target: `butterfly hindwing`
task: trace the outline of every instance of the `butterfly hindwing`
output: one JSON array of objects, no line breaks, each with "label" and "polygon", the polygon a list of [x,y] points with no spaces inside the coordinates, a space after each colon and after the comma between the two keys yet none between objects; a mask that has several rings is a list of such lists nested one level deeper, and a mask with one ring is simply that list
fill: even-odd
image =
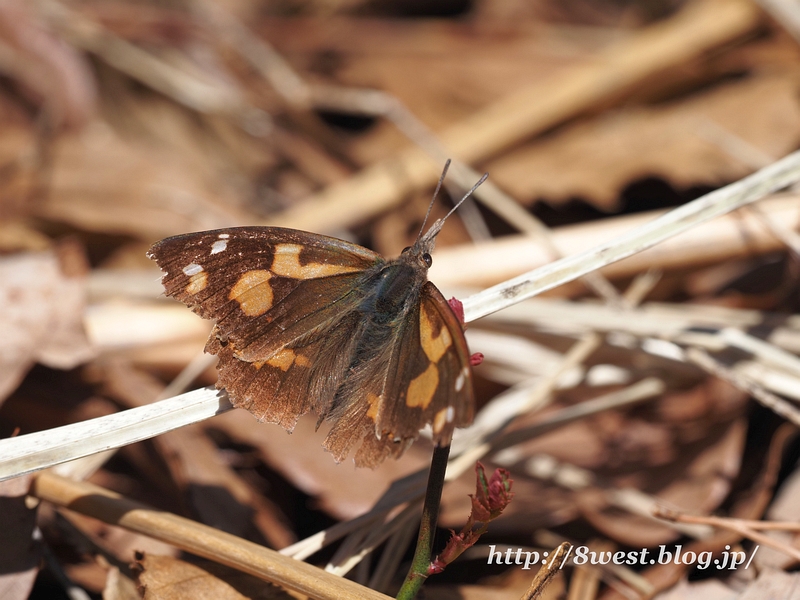
[{"label": "butterfly hindwing", "polygon": [[377,430],[393,432],[402,437],[408,437],[428,423],[432,426],[434,441],[448,443],[454,427],[463,426],[471,422],[474,402],[469,354],[461,324],[438,289],[427,281],[422,288],[413,318],[406,319],[402,333],[395,342],[396,351],[388,370],[386,384],[376,422]]},{"label": "butterfly hindwing", "polygon": [[284,347],[265,360],[246,361],[238,357],[236,348],[233,342],[224,343],[216,336],[212,335],[206,347],[208,351],[220,357],[218,386],[226,389],[235,406],[248,410],[260,420],[279,424],[291,432],[299,416],[311,410],[325,416],[330,409],[336,391],[347,375],[352,348],[353,338],[349,336],[356,314],[350,313],[331,326],[325,334],[313,340],[306,340],[296,347]]},{"label": "butterfly hindwing", "polygon": [[398,457],[418,436],[419,430],[431,423],[435,443],[448,444],[454,428],[471,423],[474,404],[469,357],[462,326],[436,287],[428,281],[421,289],[418,302],[413,303],[410,311],[400,323],[385,351],[362,365],[364,372],[351,374],[346,411],[336,419],[323,445],[339,460],[360,439],[362,443],[355,457],[357,466],[375,466],[388,457]]}]

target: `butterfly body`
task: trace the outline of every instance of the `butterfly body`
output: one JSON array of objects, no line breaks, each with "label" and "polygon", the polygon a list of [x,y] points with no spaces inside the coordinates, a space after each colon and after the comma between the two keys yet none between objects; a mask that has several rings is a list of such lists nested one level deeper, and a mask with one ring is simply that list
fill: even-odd
[{"label": "butterfly body", "polygon": [[233,404],[247,409],[258,418],[292,430],[299,416],[313,410],[320,420],[332,423],[323,445],[340,461],[357,445],[356,465],[375,466],[389,456],[400,456],[427,423],[432,425],[434,441],[447,444],[454,428],[472,422],[473,402],[469,356],[461,324],[437,289],[426,279],[435,237],[442,225],[438,222],[396,259],[388,260],[362,246],[316,234],[280,228],[244,227],[194,233],[168,238],[154,245],[149,254],[165,272],[163,282],[167,294],[181,300],[202,316],[217,321],[205,349],[219,357],[219,387],[225,387]]}]

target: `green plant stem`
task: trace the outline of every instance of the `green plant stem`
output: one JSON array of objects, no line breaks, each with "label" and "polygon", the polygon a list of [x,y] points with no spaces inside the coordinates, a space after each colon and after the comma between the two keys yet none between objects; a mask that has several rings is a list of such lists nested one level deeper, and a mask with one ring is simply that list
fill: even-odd
[{"label": "green plant stem", "polygon": [[450,451],[450,445],[435,447],[432,458],[427,487],[424,500],[421,523],[414,556],[411,567],[401,588],[396,596],[397,600],[412,600],[416,595],[429,574],[429,569],[432,558],[433,545],[445,475]]}]

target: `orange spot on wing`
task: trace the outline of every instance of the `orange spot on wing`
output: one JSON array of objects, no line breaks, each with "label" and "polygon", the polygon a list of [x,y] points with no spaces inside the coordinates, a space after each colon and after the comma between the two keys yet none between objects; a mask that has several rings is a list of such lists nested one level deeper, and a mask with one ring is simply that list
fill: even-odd
[{"label": "orange spot on wing", "polygon": [[238,302],[242,311],[248,316],[259,316],[268,311],[272,306],[274,293],[268,280],[273,276],[268,270],[252,270],[244,273],[230,291],[229,298]]},{"label": "orange spot on wing", "polygon": [[269,365],[280,369],[285,372],[294,364],[296,356],[295,352],[289,348],[284,348],[265,362]]},{"label": "orange spot on wing", "polygon": [[420,311],[420,342],[423,349],[429,359],[434,363],[438,362],[453,342],[451,335],[446,326],[442,325],[438,332],[434,332],[435,326],[442,321],[438,319],[432,319],[423,305]]},{"label": "orange spot on wing", "polygon": [[431,363],[425,371],[410,382],[407,393],[406,404],[409,407],[420,407],[424,410],[432,401],[439,383],[439,379],[438,370],[435,364]]},{"label": "orange spot on wing", "polygon": [[378,413],[380,397],[372,393],[367,393],[367,402],[369,403],[369,407],[367,411],[366,416],[372,420],[375,421]]},{"label": "orange spot on wing", "polygon": [[439,434],[449,422],[452,422],[453,408],[451,407],[447,407],[440,410],[435,414],[432,424],[432,429],[434,434]]},{"label": "orange spot on wing", "polygon": [[320,263],[310,262],[306,264],[300,264],[300,256],[303,246],[299,244],[287,244],[276,244],[274,251],[274,256],[271,271],[276,275],[293,279],[309,279],[320,278],[339,274],[360,271],[358,267],[327,263]]},{"label": "orange spot on wing", "polygon": [[189,281],[185,289],[186,294],[194,295],[200,292],[206,288],[208,280],[208,274],[204,271],[200,271],[190,276]]}]

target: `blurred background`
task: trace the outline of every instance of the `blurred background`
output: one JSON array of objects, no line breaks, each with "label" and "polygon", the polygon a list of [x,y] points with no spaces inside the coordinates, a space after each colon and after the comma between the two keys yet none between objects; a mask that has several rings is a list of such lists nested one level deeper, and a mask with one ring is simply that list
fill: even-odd
[{"label": "blurred background", "polygon": [[[0,7],[0,432],[5,438],[121,411],[215,382],[215,367],[201,355],[211,325],[162,295],[158,269],[144,255],[152,243],[168,235],[238,225],[279,225],[342,237],[392,257],[415,240],[446,158],[455,159],[445,187],[456,200],[487,170],[490,179],[441,232],[430,276],[446,295],[463,297],[559,258],[606,242],[660,214],[770,164],[800,146],[800,9],[789,0],[472,0],[307,0],[41,1],[1,0]],[[516,498],[476,546],[429,584],[428,598],[520,597],[534,573],[513,566],[487,565],[488,548],[550,549],[565,540],[624,551],[678,544],[696,551],[753,547],[738,534],[669,525],[648,516],[655,500],[691,514],[797,521],[794,430],[800,386],[797,274],[799,202],[790,190],[572,284],[469,325],[470,349],[487,357],[475,371],[481,426],[463,438],[463,448],[490,440],[483,462],[511,470]],[[333,464],[311,419],[302,421],[293,435],[238,411],[122,449],[92,472],[91,482],[278,549],[368,510],[394,481],[428,466],[431,448],[424,437],[404,457],[372,471]],[[29,557],[10,598],[65,598],[72,585],[99,599],[135,580],[133,550],[178,558],[175,548],[43,504],[36,519],[44,538],[31,547],[29,530],[10,535],[7,546]],[[738,598],[761,572],[794,586],[795,576],[779,571],[700,572],[689,565],[562,571],[548,591],[551,598]],[[364,560],[337,571],[390,594],[407,570],[416,522],[413,513]],[[438,548],[466,521],[475,482],[471,468],[445,488]],[[796,564],[785,552],[761,549],[757,565],[779,569]],[[334,543],[310,557],[314,564],[343,563]],[[453,205],[444,193],[432,211],[440,217]],[[579,357],[569,354],[576,343],[589,344]],[[191,375],[166,388],[189,365]],[[564,412],[589,402],[586,413]],[[793,536],[774,534],[788,548]]]}]

